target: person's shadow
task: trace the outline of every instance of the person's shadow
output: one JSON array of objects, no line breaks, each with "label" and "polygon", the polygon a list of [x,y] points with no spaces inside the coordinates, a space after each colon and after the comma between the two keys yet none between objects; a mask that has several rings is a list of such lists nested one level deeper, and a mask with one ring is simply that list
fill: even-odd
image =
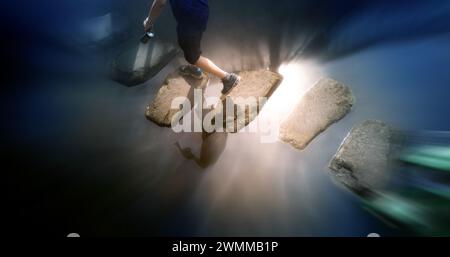
[{"label": "person's shadow", "polygon": [[[228,135],[226,132],[218,132],[208,133],[203,130],[202,135],[201,150],[199,156],[195,155],[190,147],[182,148],[179,142],[177,142],[174,144],[184,158],[195,161],[197,165],[204,169],[213,165],[218,161],[226,146],[227,139]],[[200,81],[196,79],[191,78],[187,76],[183,76],[186,81],[191,87],[188,95],[188,99],[194,104],[194,89],[202,89],[202,101],[204,101],[204,96],[205,90],[209,83],[209,77],[207,80],[206,85]],[[203,112],[202,118],[204,118],[205,112]]]},{"label": "person's shadow", "polygon": [[218,161],[226,146],[227,138],[228,133],[219,133],[219,132],[208,134],[210,133],[202,132],[202,142],[201,149],[199,157],[192,153],[192,149],[188,147],[184,148],[180,146],[179,142],[176,142],[175,145],[180,152],[184,158],[195,161],[198,165],[204,169],[213,165]]}]

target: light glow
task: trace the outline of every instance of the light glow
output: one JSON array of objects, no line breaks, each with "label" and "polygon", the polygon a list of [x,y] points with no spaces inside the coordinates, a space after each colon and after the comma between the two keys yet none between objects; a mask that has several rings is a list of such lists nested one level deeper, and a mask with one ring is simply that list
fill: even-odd
[{"label": "light glow", "polygon": [[134,61],[133,71],[135,71],[139,69],[144,68],[147,62],[148,57],[148,53],[149,49],[148,45],[144,44],[141,43],[138,48],[138,50],[136,54],[135,63]]},{"label": "light glow", "polygon": [[283,81],[269,99],[262,111],[260,115],[270,115],[272,119],[276,119],[280,122],[286,118],[307,91],[322,77],[321,73],[315,64],[311,62],[301,62],[298,61],[282,64],[277,71],[283,76]]}]

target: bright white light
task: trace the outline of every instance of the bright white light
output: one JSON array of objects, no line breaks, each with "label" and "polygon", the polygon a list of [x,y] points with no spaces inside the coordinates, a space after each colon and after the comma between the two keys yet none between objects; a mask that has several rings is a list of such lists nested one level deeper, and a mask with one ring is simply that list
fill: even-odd
[{"label": "bright white light", "polygon": [[280,65],[278,72],[283,76],[283,80],[277,89],[269,99],[260,115],[269,115],[281,121],[285,119],[300,100],[304,93],[308,91],[320,78],[321,74],[316,65],[310,62],[291,62]]},{"label": "bright white light", "polygon": [[135,62],[133,67],[133,71],[138,70],[136,69],[144,68],[146,64],[148,55],[148,51],[149,49],[148,45],[144,44],[141,43],[138,48],[138,50],[136,54]]}]

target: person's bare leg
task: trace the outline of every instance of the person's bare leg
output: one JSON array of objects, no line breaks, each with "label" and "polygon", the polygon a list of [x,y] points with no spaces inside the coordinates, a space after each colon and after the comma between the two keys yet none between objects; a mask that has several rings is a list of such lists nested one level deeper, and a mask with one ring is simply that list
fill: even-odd
[{"label": "person's bare leg", "polygon": [[230,92],[230,90],[236,86],[239,82],[241,78],[236,74],[234,73],[228,73],[224,71],[207,58],[202,56],[200,56],[200,57],[195,64],[195,66],[207,72],[212,74],[222,80],[223,86],[221,93],[224,95]]},{"label": "person's bare leg", "polygon": [[200,56],[200,57],[196,63],[194,65],[202,69],[207,72],[212,74],[220,79],[224,79],[227,75],[228,73],[224,71],[207,58],[202,56]]}]

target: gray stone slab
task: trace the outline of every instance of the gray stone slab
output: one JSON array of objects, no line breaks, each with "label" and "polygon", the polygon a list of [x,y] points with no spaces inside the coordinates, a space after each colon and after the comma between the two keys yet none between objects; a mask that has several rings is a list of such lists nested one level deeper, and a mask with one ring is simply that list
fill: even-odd
[{"label": "gray stone slab", "polygon": [[[231,114],[227,113],[224,119],[224,127],[228,128],[227,132],[237,132],[244,128],[254,120],[262,109],[265,102],[260,100],[261,97],[268,99],[280,84],[283,79],[281,75],[270,70],[262,69],[264,70],[244,71],[238,72],[238,75],[242,78],[238,85],[234,88],[225,96],[221,97],[223,109],[225,109],[228,101],[236,105],[235,112]],[[251,103],[253,99],[256,103],[255,108],[248,108]],[[238,115],[238,112],[245,113],[245,115]],[[215,110],[218,112],[222,112],[225,110]]]},{"label": "gray stone slab", "polygon": [[[259,101],[261,97],[270,97],[282,80],[282,76],[274,72],[267,70],[258,70],[254,71],[242,71],[237,73],[241,78],[241,82],[225,96],[221,96],[222,108],[217,107],[211,112],[216,116],[223,116],[223,128],[230,128],[225,131],[232,133],[236,132],[248,125],[253,120],[257,117],[258,111],[262,109],[264,101]],[[174,99],[178,97],[186,97],[192,101],[193,88],[205,88],[209,81],[207,75],[202,81],[179,75],[177,71],[168,76],[157,94],[155,98],[147,108],[146,113],[146,117],[150,120],[161,126],[170,127],[173,116],[181,109],[171,109],[171,104]],[[235,112],[226,115],[226,101],[235,104]],[[256,108],[252,109],[245,105],[249,99],[255,100]],[[246,115],[237,115],[239,110],[243,110]],[[245,100],[243,106],[240,100]],[[203,111],[209,112],[207,109]]]},{"label": "gray stone slab", "polygon": [[159,90],[156,96],[148,106],[147,105],[145,116],[151,121],[155,122],[157,125],[170,128],[173,116],[181,109],[171,109],[171,105],[173,100],[178,97],[184,97],[188,99],[193,103],[194,88],[204,88],[208,85],[209,77],[205,74],[203,75],[203,79],[199,80],[186,76],[181,75],[177,70],[167,76],[163,84]]},{"label": "gray stone slab", "polygon": [[372,191],[383,186],[389,177],[388,169],[390,160],[390,155],[393,149],[393,141],[394,133],[391,127],[380,121],[372,120],[368,120],[352,129],[342,143],[337,152],[330,162],[329,166],[331,173],[335,180],[342,184],[353,191],[358,193],[362,193],[370,190]]},{"label": "gray stone slab", "polygon": [[326,130],[332,124],[343,118],[351,109],[354,103],[354,98],[350,88],[332,79],[322,79],[305,94],[285,121],[282,122],[280,129],[280,139],[298,149],[304,149],[317,135]]}]

